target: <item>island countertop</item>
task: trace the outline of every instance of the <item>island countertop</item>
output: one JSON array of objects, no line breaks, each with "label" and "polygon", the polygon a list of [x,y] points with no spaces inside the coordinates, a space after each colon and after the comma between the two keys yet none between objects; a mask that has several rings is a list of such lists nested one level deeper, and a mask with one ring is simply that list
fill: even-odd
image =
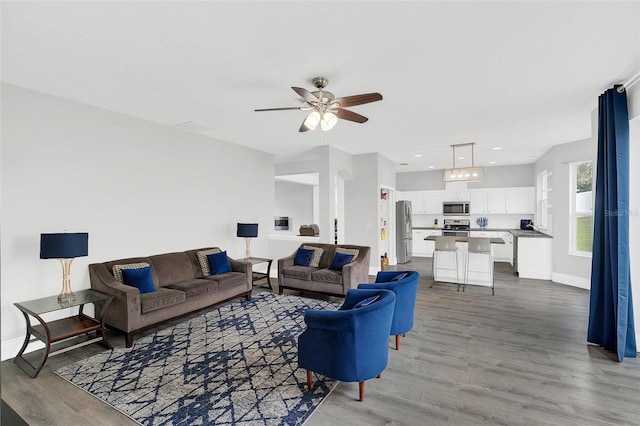
[{"label": "island countertop", "polygon": [[[501,238],[489,238],[490,240],[490,244],[505,244],[504,240]],[[454,237],[456,242],[463,242],[468,243],[470,237],[456,236]],[[435,241],[438,236],[428,236],[423,239],[426,241]]]}]

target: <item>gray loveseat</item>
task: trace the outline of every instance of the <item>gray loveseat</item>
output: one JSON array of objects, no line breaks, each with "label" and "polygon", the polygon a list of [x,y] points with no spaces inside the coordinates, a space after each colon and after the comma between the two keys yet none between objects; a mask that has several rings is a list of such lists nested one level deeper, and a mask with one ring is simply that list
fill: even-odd
[{"label": "gray loveseat", "polygon": [[[204,308],[239,297],[251,298],[252,286],[252,272],[250,263],[228,258],[232,271],[217,275],[205,275],[209,264],[205,265],[205,274],[200,259],[206,259],[201,252],[219,251],[218,247],[209,247],[200,249],[142,257],[123,259],[89,265],[91,288],[97,291],[114,296],[105,319],[106,324],[125,334],[127,347],[131,347],[135,334],[163,323],[189,314]],[[141,294],[138,288],[123,284],[114,274],[114,266],[137,264],[150,264],[155,291]],[[98,305],[96,314],[101,315],[102,306]]]},{"label": "gray loveseat", "polygon": [[[370,247],[344,244],[328,244],[314,243],[302,243],[300,246],[322,248],[322,254],[317,267],[309,266],[309,267],[294,265],[294,261],[297,250],[292,255],[278,260],[278,272],[279,294],[283,294],[285,289],[291,289],[317,292],[334,295],[344,296],[350,288],[356,288],[359,283],[369,283]],[[328,270],[337,248],[344,251],[357,250],[359,255],[349,264],[345,265],[341,271]]]}]

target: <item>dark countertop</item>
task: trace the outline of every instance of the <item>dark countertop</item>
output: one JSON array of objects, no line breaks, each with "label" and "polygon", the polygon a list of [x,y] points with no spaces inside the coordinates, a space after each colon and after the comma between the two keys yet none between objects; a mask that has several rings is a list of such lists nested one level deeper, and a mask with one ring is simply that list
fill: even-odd
[{"label": "dark countertop", "polygon": [[417,230],[441,230],[444,228],[440,227],[419,227],[417,226],[412,228],[412,229]]},{"label": "dark countertop", "polygon": [[[490,244],[505,244],[504,240],[501,238],[490,238]],[[455,236],[457,237],[454,237],[456,242],[467,242],[469,241],[469,237]],[[435,236],[429,236],[424,238],[425,241],[434,241],[439,237]]]},{"label": "dark countertop", "polygon": [[[491,232],[507,232],[511,233],[514,237],[519,238],[553,238],[552,236],[542,233],[538,231],[528,230],[513,229],[501,228],[488,228],[484,229],[476,228],[471,228],[470,231]],[[443,230],[442,226],[438,228],[430,227],[413,227],[414,230]]]}]

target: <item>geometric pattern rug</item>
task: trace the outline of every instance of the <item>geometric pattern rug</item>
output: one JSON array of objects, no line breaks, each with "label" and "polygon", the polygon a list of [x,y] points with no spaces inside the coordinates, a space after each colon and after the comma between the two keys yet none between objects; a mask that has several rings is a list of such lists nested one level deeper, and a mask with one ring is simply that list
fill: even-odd
[{"label": "geometric pattern rug", "polygon": [[253,296],[251,301],[241,299],[136,340],[132,348],[118,347],[56,370],[56,374],[111,406],[143,425],[302,425],[337,385],[337,381],[321,376],[315,377],[313,392],[309,393],[306,387],[306,371],[298,368],[297,357],[297,338],[304,329],[304,313],[309,309],[336,310],[339,304],[294,296],[267,294]]}]

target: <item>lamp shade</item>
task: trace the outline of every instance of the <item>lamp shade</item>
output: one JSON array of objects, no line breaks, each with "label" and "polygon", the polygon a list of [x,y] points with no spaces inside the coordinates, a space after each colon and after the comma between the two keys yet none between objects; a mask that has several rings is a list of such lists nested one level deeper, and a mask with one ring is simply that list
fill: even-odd
[{"label": "lamp shade", "polygon": [[258,223],[237,223],[237,237],[254,238],[258,236]]},{"label": "lamp shade", "polygon": [[40,251],[40,259],[61,259],[68,258],[83,257],[88,255],[88,233],[55,233],[51,234],[41,234]]}]

